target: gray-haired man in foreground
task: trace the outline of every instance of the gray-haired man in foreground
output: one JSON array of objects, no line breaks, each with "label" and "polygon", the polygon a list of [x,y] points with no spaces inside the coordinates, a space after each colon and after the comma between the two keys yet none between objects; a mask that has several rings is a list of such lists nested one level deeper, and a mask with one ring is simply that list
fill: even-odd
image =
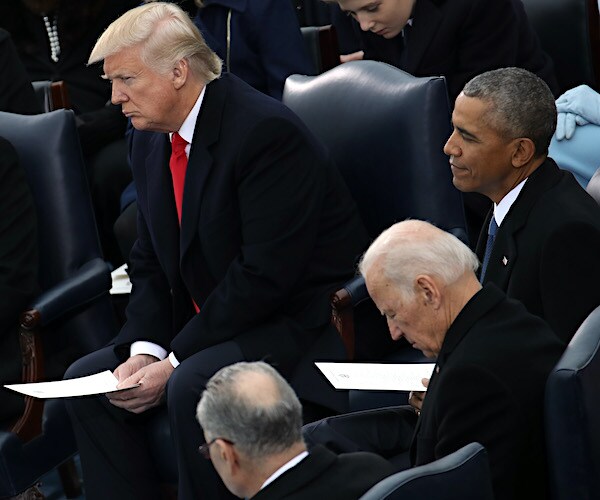
[{"label": "gray-haired man in foreground", "polygon": [[229,490],[238,497],[260,500],[287,498],[293,500],[320,498],[347,500],[359,497],[377,482],[392,473],[392,467],[386,460],[374,454],[361,452],[336,455],[319,445],[308,451],[302,437],[302,407],[294,391],[277,371],[264,362],[241,362],[221,369],[209,381],[198,405],[197,416],[207,442],[199,449],[212,463]]}]

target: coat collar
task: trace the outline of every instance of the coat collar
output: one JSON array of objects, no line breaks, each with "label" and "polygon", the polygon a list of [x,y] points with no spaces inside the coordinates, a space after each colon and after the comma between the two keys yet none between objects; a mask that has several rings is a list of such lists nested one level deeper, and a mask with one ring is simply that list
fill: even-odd
[{"label": "coat collar", "polygon": [[337,456],[322,445],[315,445],[310,451],[307,457],[294,467],[287,471],[281,476],[261,490],[253,498],[260,500],[278,499],[285,498],[322,475],[335,463]]},{"label": "coat collar", "polygon": [[456,347],[468,333],[472,327],[476,323],[493,308],[505,298],[504,294],[495,284],[488,283],[472,297],[463,308],[452,323],[449,328],[444,339],[437,361],[437,365],[441,371],[445,363]]}]

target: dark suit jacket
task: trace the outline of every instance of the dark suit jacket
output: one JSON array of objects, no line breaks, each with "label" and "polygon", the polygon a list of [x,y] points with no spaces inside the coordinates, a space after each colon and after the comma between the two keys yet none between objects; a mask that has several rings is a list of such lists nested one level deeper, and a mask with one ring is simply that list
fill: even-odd
[{"label": "dark suit jacket", "polygon": [[521,304],[508,298],[491,283],[474,296],[462,310],[447,332],[428,389],[411,448],[411,459],[414,465],[425,464],[449,454],[470,442],[477,441],[485,446],[489,455],[494,491],[497,499],[547,499],[543,428],[543,399],[546,378],[563,352],[564,345],[542,320],[528,313]]},{"label": "dark suit jacket", "polygon": [[[0,137],[0,300],[0,384],[20,382],[21,372],[21,358],[17,330],[20,314],[25,308],[37,289],[38,249],[35,206],[26,178],[24,170],[20,164],[15,149],[7,140]],[[0,426],[22,410],[22,400],[20,396],[4,388],[0,388]]]},{"label": "dark suit jacket", "polygon": [[[204,0],[204,7],[199,8],[194,20],[209,45],[225,63],[224,71],[230,71],[260,91],[277,99],[281,100],[285,80],[291,74],[313,74],[314,70],[299,27],[298,20],[291,2],[286,0]],[[227,68],[227,18],[231,11],[229,66]]]},{"label": "dark suit jacket", "polygon": [[253,496],[253,500],[315,500],[319,499],[336,500],[348,500],[357,499],[376,483],[395,472],[389,462],[377,455],[370,453],[360,452],[337,455],[320,445],[316,445],[310,451],[309,455],[297,465],[287,471],[273,482]]},{"label": "dark suit jacket", "polygon": [[[336,168],[299,119],[279,102],[260,93],[229,73],[207,85],[191,148],[185,183],[181,232],[178,226],[169,167],[170,144],[167,134],[133,131],[130,156],[138,195],[138,239],[131,252],[133,290],[127,310],[127,322],[117,338],[117,353],[127,357],[129,345],[135,340],[149,340],[173,351],[180,361],[205,348],[233,339],[249,360],[270,356],[293,365],[330,323],[329,294],[354,274],[354,262],[368,242],[355,206]],[[193,314],[191,297],[200,308],[200,314]],[[336,346],[342,347],[334,331],[330,331]]]},{"label": "dark suit jacket", "polygon": [[[529,178],[498,230],[484,281],[495,283],[511,297],[520,300],[532,314],[542,317],[564,341],[568,342],[584,319],[600,302],[600,208],[578,183],[570,173],[559,169],[553,160],[547,159]],[[477,252],[481,259],[484,253],[487,234],[482,231]],[[484,226],[487,232],[491,212]]]},{"label": "dark suit jacket", "polygon": [[402,50],[402,33],[390,41],[371,32],[362,32],[355,21],[355,27],[365,52],[365,58],[386,62],[417,76],[428,76],[445,75],[452,107],[456,97],[471,78],[486,71],[509,66],[522,67],[535,73],[546,81],[556,96],[558,89],[551,60],[541,49],[537,37],[530,26],[520,0],[417,0],[413,12],[413,26],[406,29],[406,51]]}]

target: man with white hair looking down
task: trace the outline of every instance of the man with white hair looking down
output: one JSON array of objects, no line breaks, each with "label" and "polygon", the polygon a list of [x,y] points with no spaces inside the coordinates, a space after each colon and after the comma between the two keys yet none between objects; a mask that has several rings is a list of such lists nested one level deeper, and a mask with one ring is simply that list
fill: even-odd
[{"label": "man with white hair looking down", "polygon": [[543,400],[546,377],[561,356],[564,346],[544,321],[528,313],[522,304],[509,298],[492,283],[481,286],[475,274],[478,267],[477,256],[455,237],[423,221],[409,220],[394,225],[379,236],[364,255],[360,267],[370,294],[382,315],[386,316],[391,335],[395,340],[405,337],[411,345],[437,360],[421,410],[418,415],[409,407],[385,408],[328,418],[305,428],[305,437],[309,443],[323,443],[335,451],[374,451],[397,463],[398,456],[410,448],[410,465],[426,464],[449,454],[472,442],[482,443],[488,451],[495,497],[499,499],[521,499],[546,498],[546,471],[543,441]]}]

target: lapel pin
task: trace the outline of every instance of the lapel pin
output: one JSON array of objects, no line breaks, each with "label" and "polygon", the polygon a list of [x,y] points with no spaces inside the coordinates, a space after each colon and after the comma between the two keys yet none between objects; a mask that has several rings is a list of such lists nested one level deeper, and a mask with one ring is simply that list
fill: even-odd
[{"label": "lapel pin", "polygon": [[508,264],[508,260],[506,256],[504,256],[502,260],[503,265],[506,266]]}]

